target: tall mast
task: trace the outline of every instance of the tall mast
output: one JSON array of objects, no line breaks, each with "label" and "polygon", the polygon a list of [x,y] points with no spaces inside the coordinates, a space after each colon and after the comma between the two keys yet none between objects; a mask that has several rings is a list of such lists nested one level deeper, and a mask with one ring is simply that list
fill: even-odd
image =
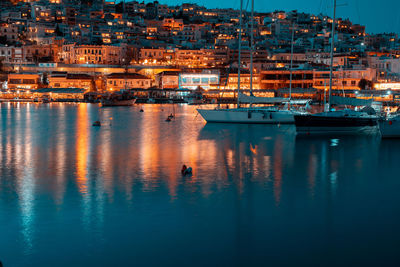
[{"label": "tall mast", "polygon": [[251,23],[250,48],[250,95],[252,95],[253,85],[253,55],[254,49],[253,45],[254,41],[254,0],[252,0],[251,5]]},{"label": "tall mast", "polygon": [[241,62],[241,49],[242,31],[242,16],[243,0],[240,0],[240,8],[239,27],[239,35],[238,39],[239,43],[238,46],[238,79],[237,98],[237,108],[241,107],[240,106],[239,100],[240,86],[240,80]]},{"label": "tall mast", "polygon": [[294,42],[294,31],[295,25],[293,20],[292,26],[292,30],[291,43],[291,50],[290,67],[290,76],[289,93],[289,103],[290,103],[292,92],[292,75],[293,59]]},{"label": "tall mast", "polygon": [[333,56],[334,44],[335,28],[336,10],[336,0],[334,0],[334,8],[333,13],[332,30],[331,43],[330,60],[330,75],[329,80],[330,78],[329,85],[329,98],[328,107],[328,111],[330,111],[331,105],[331,96],[332,86],[333,68]]}]

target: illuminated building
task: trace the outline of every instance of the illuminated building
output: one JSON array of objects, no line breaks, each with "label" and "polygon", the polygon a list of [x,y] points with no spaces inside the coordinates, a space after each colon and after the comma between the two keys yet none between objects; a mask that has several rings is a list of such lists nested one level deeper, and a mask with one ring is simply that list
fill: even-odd
[{"label": "illuminated building", "polygon": [[[337,69],[333,71],[332,84],[332,89],[343,90],[359,90],[358,84],[361,79],[365,79],[371,81],[375,80],[375,71],[369,67],[365,69]],[[314,83],[313,87],[318,89],[322,89],[329,88],[329,80],[330,80],[329,76],[330,70],[314,70]]]},{"label": "illuminated building", "polygon": [[64,63],[69,64],[99,64],[116,65],[120,65],[123,61],[126,52],[126,48],[121,46],[101,45],[102,46],[94,45],[85,45],[67,44],[62,47],[61,59],[62,58]]},{"label": "illuminated building", "polygon": [[6,23],[1,23],[0,26],[0,36],[4,36],[8,39],[6,40],[15,41],[18,39],[18,33],[19,29],[18,29],[17,25],[14,25]]},{"label": "illuminated building", "polygon": [[174,89],[179,88],[179,71],[164,71],[159,73],[155,75],[156,86],[159,87],[161,89]]},{"label": "illuminated building", "polygon": [[143,75],[136,73],[112,73],[114,74],[107,75],[106,78],[106,87],[107,91],[118,91],[122,89],[126,89],[139,88],[146,89],[152,86],[152,80],[149,78]]},{"label": "illuminated building", "polygon": [[[225,77],[221,79],[221,83],[218,85],[219,89],[233,89],[233,90],[237,89],[238,85],[238,74],[236,73],[230,73],[228,77]],[[250,89],[250,75],[248,72],[246,73],[242,70],[240,77],[240,88],[243,89]],[[260,75],[255,73],[253,76],[253,89],[260,89]],[[213,88],[218,89],[215,86]],[[227,81],[225,80],[228,79]]]},{"label": "illuminated building", "polygon": [[[270,70],[262,70],[260,74],[261,80],[260,85],[262,89],[271,89],[290,88],[290,70],[286,69],[272,69]],[[313,70],[296,70],[298,69],[292,71],[292,88],[309,88],[313,87]]]},{"label": "illuminated building", "polygon": [[153,60],[159,61],[164,60],[164,57],[165,49],[161,48],[141,48],[139,52],[139,61],[143,63],[144,62],[148,63],[152,63],[155,61]]},{"label": "illuminated building", "polygon": [[49,85],[50,88],[82,88],[86,90],[90,90],[92,86],[92,83],[93,79],[90,75],[84,74],[78,74],[58,73],[54,73],[48,77]]},{"label": "illuminated building", "polygon": [[40,78],[39,74],[23,73],[13,73],[8,75],[7,83],[9,91],[10,90],[16,90],[21,89],[30,90],[37,89],[39,85]]},{"label": "illuminated building", "polygon": [[0,46],[0,59],[2,59],[3,63],[14,63],[18,64],[22,63],[23,59],[23,49],[22,47],[6,46]]}]

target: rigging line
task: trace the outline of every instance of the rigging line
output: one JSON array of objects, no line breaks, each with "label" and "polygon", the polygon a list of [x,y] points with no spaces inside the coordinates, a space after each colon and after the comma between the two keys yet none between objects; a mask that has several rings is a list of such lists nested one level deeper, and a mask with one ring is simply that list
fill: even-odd
[{"label": "rigging line", "polygon": [[356,8],[358,19],[358,23],[361,24],[361,19],[359,7],[359,0],[356,0]]},{"label": "rigging line", "polygon": [[244,9],[247,14],[248,4],[249,6],[249,0],[247,0],[246,7]]},{"label": "rigging line", "polygon": [[398,23],[397,28],[399,34],[400,32],[400,15],[398,18]]},{"label": "rigging line", "polygon": [[322,8],[323,0],[320,0],[319,11],[318,13],[321,14],[322,12]]}]

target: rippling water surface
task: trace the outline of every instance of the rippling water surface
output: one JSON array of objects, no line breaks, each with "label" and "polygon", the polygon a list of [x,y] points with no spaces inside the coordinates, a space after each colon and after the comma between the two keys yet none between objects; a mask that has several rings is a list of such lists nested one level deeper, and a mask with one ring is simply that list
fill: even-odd
[{"label": "rippling water surface", "polygon": [[[131,107],[100,108],[90,104],[18,104],[2,103],[0,117],[0,259],[5,266],[73,266],[94,265],[98,266],[157,265],[203,266],[208,265],[368,265],[400,265],[400,140],[381,140],[377,137],[319,138],[296,138],[294,126],[205,124],[191,106],[149,105]],[[182,177],[180,170],[183,163],[193,168],[193,176]],[[164,120],[173,111],[177,116],[171,123]],[[92,122],[102,120],[103,127],[93,127]]]}]

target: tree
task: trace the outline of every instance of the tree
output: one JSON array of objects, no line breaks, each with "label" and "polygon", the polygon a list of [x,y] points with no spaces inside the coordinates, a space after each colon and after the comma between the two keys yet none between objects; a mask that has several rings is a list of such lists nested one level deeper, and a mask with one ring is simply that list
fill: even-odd
[{"label": "tree", "polygon": [[96,87],[95,77],[92,77],[90,87],[90,91],[97,91],[97,85]]},{"label": "tree", "polygon": [[55,32],[56,36],[61,37],[63,36],[63,33],[60,29],[59,24],[57,24],[56,27]]},{"label": "tree", "polygon": [[366,90],[367,89],[372,88],[372,81],[364,79],[363,77],[358,83],[358,87],[362,90]]},{"label": "tree", "polygon": [[4,34],[4,36],[0,36],[0,44],[4,44],[3,45],[7,44],[7,38]]},{"label": "tree", "polygon": [[3,65],[4,57],[0,57],[0,72],[1,72],[5,71],[3,70],[4,64]]},{"label": "tree", "polygon": [[44,72],[42,76],[42,84],[47,86],[49,84],[48,81],[48,76],[47,72]]}]

